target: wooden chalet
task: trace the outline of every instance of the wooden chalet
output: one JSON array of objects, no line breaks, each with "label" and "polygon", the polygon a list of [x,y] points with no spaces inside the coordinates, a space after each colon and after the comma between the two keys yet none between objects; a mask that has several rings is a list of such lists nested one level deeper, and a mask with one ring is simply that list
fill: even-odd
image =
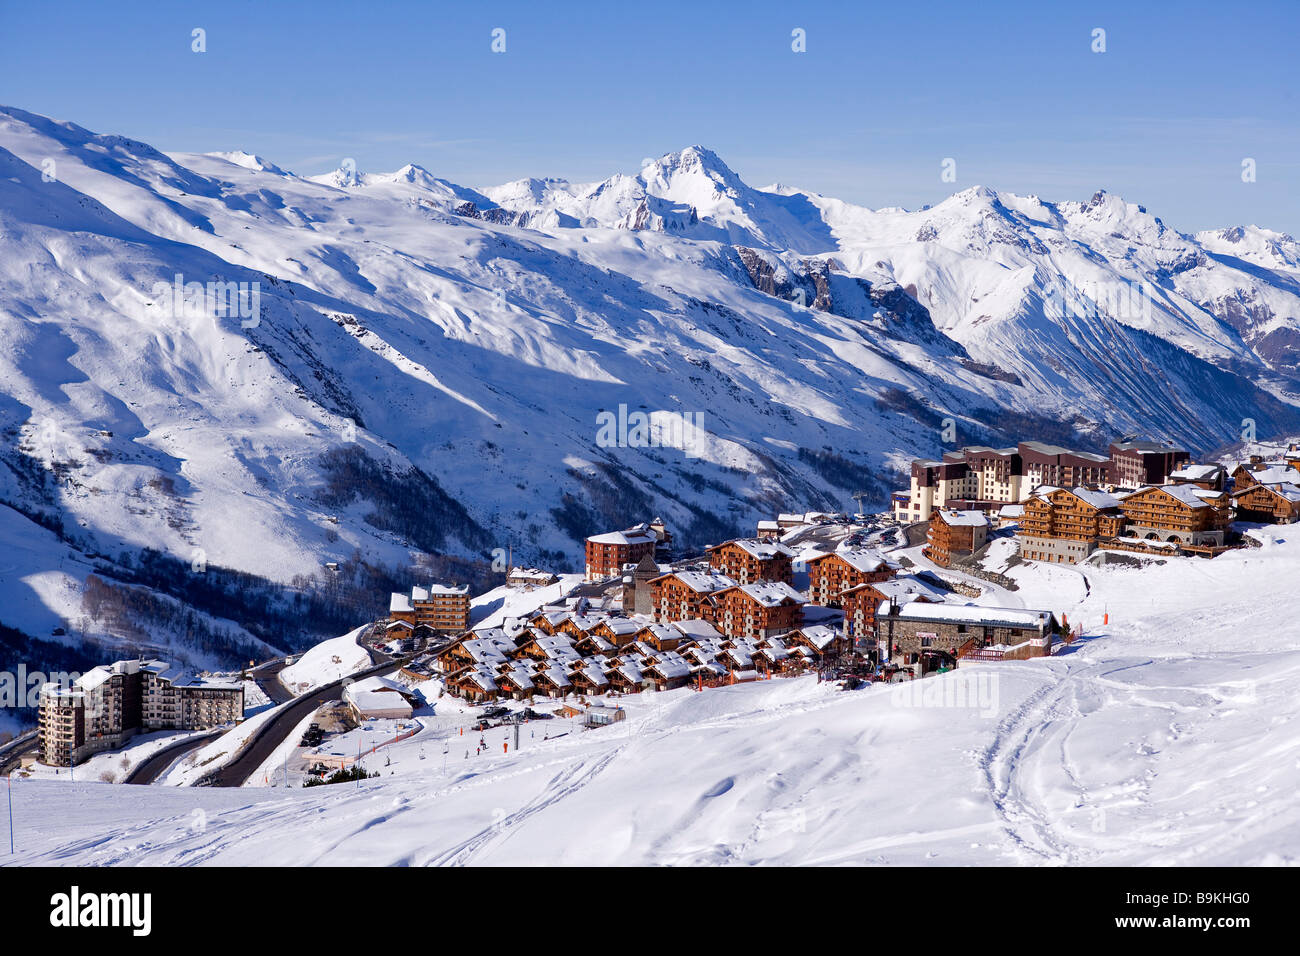
[{"label": "wooden chalet", "polygon": [[1217,492],[1190,485],[1164,485],[1143,487],[1120,498],[1120,506],[1126,521],[1125,534],[1136,538],[1187,545],[1222,546],[1232,519],[1231,499],[1226,492]]},{"label": "wooden chalet", "polygon": [[831,607],[839,607],[842,593],[861,584],[886,580],[894,575],[900,567],[877,551],[869,549],[841,549],[809,560],[809,601],[814,604]]},{"label": "wooden chalet", "polygon": [[651,583],[654,619],[659,622],[667,622],[697,618],[711,621],[715,618],[716,606],[714,596],[723,589],[735,586],[736,582],[730,577],[711,571],[676,571],[656,578]]},{"label": "wooden chalet", "polygon": [[981,511],[957,511],[946,509],[937,509],[932,514],[923,555],[940,566],[948,567],[954,557],[971,555],[984,545],[987,540],[990,526],[989,518]]},{"label": "wooden chalet", "polygon": [[[1277,524],[1293,523],[1300,520],[1300,486],[1291,483],[1265,484],[1258,483],[1233,493],[1232,500],[1236,510],[1236,517],[1241,520]],[[1296,480],[1300,480],[1299,472]]]},{"label": "wooden chalet", "polygon": [[801,594],[786,582],[759,582],[752,584],[731,586],[720,591],[714,596],[717,606],[713,623],[725,636],[732,638],[765,638],[780,635],[802,624],[802,608],[806,602]]},{"label": "wooden chalet", "polygon": [[793,584],[792,562],[796,554],[792,549],[778,542],[741,538],[708,548],[710,568],[733,579],[742,585],[758,581],[782,581]]},{"label": "wooden chalet", "polygon": [[1025,559],[1059,563],[1079,563],[1089,556],[1103,539],[1115,539],[1122,531],[1126,522],[1118,498],[1098,490],[1081,487],[1070,489],[1049,487],[1040,489],[1026,501],[1016,536],[1019,553]]}]

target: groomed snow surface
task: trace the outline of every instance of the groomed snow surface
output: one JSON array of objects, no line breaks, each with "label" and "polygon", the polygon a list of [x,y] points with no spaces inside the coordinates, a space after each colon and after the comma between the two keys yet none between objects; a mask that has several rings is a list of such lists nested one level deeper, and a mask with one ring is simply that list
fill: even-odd
[{"label": "groomed snow surface", "polygon": [[1022,587],[987,599],[1066,612],[1086,638],[1050,660],[968,666],[915,684],[842,692],[809,677],[623,698],[627,721],[585,733],[563,718],[523,725],[520,752],[501,753],[505,729],[488,731],[485,755],[475,755],[479,735],[458,730],[472,718],[459,701],[433,699],[438,718],[417,736],[367,760],[380,779],[308,790],[265,788],[234,791],[20,780],[13,789],[18,864],[276,865],[483,864],[1279,864],[1300,860],[1300,815],[1296,680],[1300,667],[1295,595],[1287,589],[1300,572],[1300,531],[1264,529],[1265,546],[1208,560],[1178,559],[1140,569],[1022,566],[1013,570]]}]

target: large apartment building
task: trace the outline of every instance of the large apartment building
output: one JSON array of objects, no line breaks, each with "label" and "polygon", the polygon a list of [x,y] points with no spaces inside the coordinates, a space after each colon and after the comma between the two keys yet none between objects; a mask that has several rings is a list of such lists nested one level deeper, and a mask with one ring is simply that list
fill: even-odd
[{"label": "large apartment building", "polygon": [[1013,447],[997,449],[984,446],[971,446],[944,455],[940,461],[918,459],[912,463],[910,488],[893,494],[893,513],[896,520],[908,522],[929,521],[936,509],[996,511],[1006,504],[1022,504],[1042,486],[1070,488],[1084,486],[1136,488],[1146,484],[1163,483],[1189,460],[1188,452],[1155,442],[1135,441],[1111,444],[1109,456],[1072,450],[1038,441],[1024,441]]},{"label": "large apartment building", "polygon": [[174,669],[169,663],[156,660],[128,660],[93,668],[65,687],[50,682],[41,688],[38,716],[38,735],[42,762],[54,766],[73,766],[96,753],[117,748],[137,733],[161,730],[201,730],[235,722],[243,718],[244,702],[242,681],[200,676]]},{"label": "large apartment building", "polygon": [[621,574],[625,565],[634,565],[647,555],[654,556],[661,541],[660,535],[648,524],[643,523],[627,530],[606,533],[588,537],[585,542],[586,580],[595,581]]},{"label": "large apartment building", "polygon": [[890,561],[880,552],[872,549],[854,548],[842,548],[836,551],[823,554],[808,561],[810,585],[809,590],[810,603],[831,607],[839,607],[842,593],[849,589],[865,583],[872,583],[889,579],[900,569],[900,565]]},{"label": "large apartment building", "polygon": [[1125,519],[1124,533],[1128,536],[1150,540],[1197,546],[1222,546],[1233,517],[1230,496],[1225,492],[1209,490],[1192,485],[1146,486],[1120,497],[1120,507]]},{"label": "large apartment building", "polygon": [[469,587],[432,584],[427,588],[413,587],[410,594],[391,593],[389,614],[392,621],[403,621],[414,626],[425,625],[439,632],[448,633],[461,633],[469,628],[471,601]]},{"label": "large apartment building", "polygon": [[796,553],[792,549],[776,541],[764,541],[757,539],[736,539],[707,548],[711,569],[736,579],[741,585],[764,580],[792,583],[792,563]]},{"label": "large apartment building", "polygon": [[1147,441],[1134,440],[1110,444],[1109,448],[1112,465],[1111,482],[1120,487],[1137,488],[1147,485],[1162,485],[1170,480],[1170,475],[1187,465],[1190,460],[1188,452],[1170,445]]},{"label": "large apartment building", "polygon": [[1083,487],[1072,489],[1044,487],[1025,503],[1023,515],[1018,523],[1017,540],[1020,555],[1026,559],[1050,562],[1077,564],[1096,551],[1100,539],[1117,537],[1124,524],[1119,499],[1107,493]]}]

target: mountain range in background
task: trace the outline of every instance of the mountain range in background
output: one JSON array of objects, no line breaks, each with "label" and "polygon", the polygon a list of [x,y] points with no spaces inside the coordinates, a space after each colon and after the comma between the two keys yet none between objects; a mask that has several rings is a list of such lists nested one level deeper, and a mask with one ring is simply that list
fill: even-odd
[{"label": "mountain range in background", "polygon": [[[413,165],[383,176],[344,169],[302,178],[249,153],[174,154],[12,108],[0,112],[0,506],[0,643],[28,636],[103,658],[124,647],[162,651],[195,664],[224,664],[339,633],[379,611],[386,589],[436,577],[486,584],[497,549],[556,570],[579,565],[582,537],[661,515],[688,548],[747,531],[779,510],[852,510],[854,492],[882,509],[910,459],[965,444],[1007,444],[1032,437],[1096,451],[1123,434],[1170,440],[1202,455],[1238,440],[1246,426],[1263,438],[1300,432],[1300,243],[1253,224],[1184,236],[1139,206],[1102,191],[1085,201],[1054,202],[972,187],[924,210],[868,209],[787,186],[749,187],[712,151],[693,145],[596,184],[537,178],[475,189],[446,182]],[[256,315],[187,313],[164,293],[190,282],[255,289]],[[642,440],[598,441],[598,421],[643,411],[660,435],[694,415],[702,431],[689,449]]]}]

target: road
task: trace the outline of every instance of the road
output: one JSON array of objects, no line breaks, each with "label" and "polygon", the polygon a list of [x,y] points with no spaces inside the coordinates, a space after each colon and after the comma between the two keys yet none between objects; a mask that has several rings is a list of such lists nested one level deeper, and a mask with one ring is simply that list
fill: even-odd
[{"label": "road", "polygon": [[123,783],[130,784],[146,785],[154,783],[158,776],[183,754],[211,742],[226,731],[217,730],[198,737],[189,737],[158,752],[140,764],[127,777]]},{"label": "road", "polygon": [[[239,757],[224,767],[203,778],[199,786],[240,787],[274,752],[303,719],[324,703],[339,699],[343,680],[333,682],[297,698],[261,729]],[[399,669],[409,658],[389,660],[347,678],[355,681],[366,677],[391,673]]]},{"label": "road", "polygon": [[0,776],[6,776],[20,767],[22,756],[28,753],[38,753],[37,739],[35,730],[20,735],[0,749]]},{"label": "road", "polygon": [[278,675],[287,666],[284,657],[280,657],[250,670],[248,674],[274,704],[282,704],[292,700],[294,695],[279,681]]}]

